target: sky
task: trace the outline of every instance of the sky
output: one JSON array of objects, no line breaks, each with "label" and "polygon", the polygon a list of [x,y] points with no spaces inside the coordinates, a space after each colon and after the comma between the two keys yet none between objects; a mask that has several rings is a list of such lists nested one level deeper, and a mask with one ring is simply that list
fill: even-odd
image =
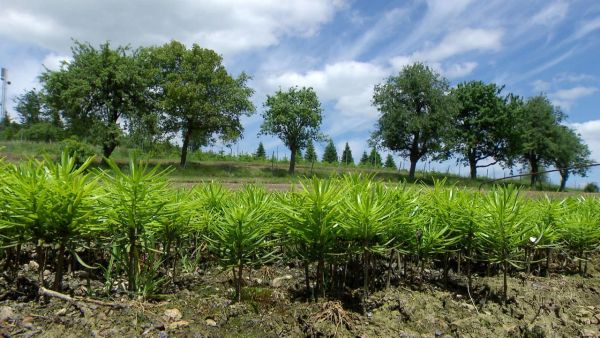
[{"label": "sky", "polygon": [[[363,1],[357,0],[172,0],[88,0],[0,0],[0,66],[9,69],[9,99],[31,88],[40,88],[36,78],[45,68],[57,70],[62,60],[69,60],[73,39],[97,45],[109,40],[112,45],[146,46],[163,44],[175,38],[189,46],[195,43],[218,52],[229,72],[235,76],[243,71],[253,75],[249,85],[256,90],[252,100],[257,108],[255,115],[243,119],[245,130],[243,139],[234,147],[234,151],[253,152],[261,140],[269,153],[277,152],[281,158],[287,151],[280,141],[272,137],[258,136],[266,95],[297,85],[313,87],[322,103],[324,118],[322,131],[333,139],[340,154],[345,143],[349,143],[356,161],[368,147],[367,141],[378,118],[378,112],[371,104],[374,85],[399,72],[406,65],[416,61],[424,62],[448,79],[452,85],[468,80],[480,80],[506,86],[504,90],[526,97],[544,93],[569,116],[565,123],[577,130],[589,146],[595,161],[600,161],[600,23],[600,0],[490,0],[486,1],[462,0]],[[590,181],[600,182],[600,169],[593,169],[588,178],[570,178],[570,186],[581,186]],[[431,167],[466,175],[467,170],[451,160]],[[500,167],[491,167],[486,173],[490,176],[502,176]],[[396,157],[396,161],[406,168],[407,162]],[[14,117],[14,108],[9,104],[9,113]],[[320,154],[324,145],[318,144],[317,149]]]}]

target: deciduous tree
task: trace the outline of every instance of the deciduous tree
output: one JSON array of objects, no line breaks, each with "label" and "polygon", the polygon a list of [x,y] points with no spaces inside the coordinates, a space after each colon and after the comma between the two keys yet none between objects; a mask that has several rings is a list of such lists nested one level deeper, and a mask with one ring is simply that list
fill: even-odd
[{"label": "deciduous tree", "polygon": [[51,108],[61,112],[70,132],[82,137],[102,146],[104,156],[109,157],[119,143],[122,132],[119,122],[128,120],[131,116],[147,111],[148,103],[148,97],[147,82],[140,66],[135,59],[136,52],[127,47],[120,46],[113,49],[108,42],[96,48],[87,43],[76,42],[72,48],[72,61],[63,63],[58,71],[46,70],[40,77],[47,95],[47,103]]},{"label": "deciduous tree", "polygon": [[[474,180],[477,176],[477,168],[486,167],[504,160],[507,152],[508,138],[506,126],[511,123],[508,109],[506,109],[505,99],[500,95],[503,88],[493,83],[486,84],[481,81],[471,81],[458,84],[452,91],[458,106],[457,114],[454,120],[456,134],[453,138],[454,142],[453,150],[458,154],[458,161],[464,164],[468,164],[470,169],[470,177]],[[480,161],[492,159],[490,163],[479,165]]]},{"label": "deciduous tree", "polygon": [[455,105],[449,93],[449,85],[447,80],[427,66],[421,63],[416,63],[404,67],[397,76],[391,76],[383,83],[375,86],[373,103],[380,113],[376,129],[372,136],[372,140],[393,151],[399,152],[401,156],[409,158],[410,162],[409,179],[414,179],[417,162],[425,158],[442,159],[448,157],[451,132],[451,123],[455,110]]},{"label": "deciduous tree", "polygon": [[153,92],[157,93],[160,107],[164,112],[166,130],[182,134],[182,147],[180,165],[185,166],[187,159],[187,152],[191,145],[199,146],[211,144],[218,138],[225,142],[231,142],[241,137],[243,130],[240,119],[242,115],[250,115],[256,109],[249,99],[254,91],[245,84],[251,78],[243,72],[237,77],[230,75],[222,64],[222,57],[212,50],[203,48],[196,44],[189,48],[177,41],[172,41],[162,46],[149,48],[143,51],[150,62],[156,70],[154,77],[156,81]]},{"label": "deciduous tree", "polygon": [[293,174],[295,170],[296,155],[298,151],[305,148],[309,140],[316,140],[321,138],[319,130],[322,120],[322,111],[320,103],[316,94],[312,88],[304,88],[293,87],[286,91],[279,90],[273,95],[267,96],[267,100],[264,105],[266,109],[263,115],[264,122],[261,126],[261,133],[273,135],[277,136],[291,151],[289,173]]},{"label": "deciduous tree", "polygon": [[559,191],[565,191],[566,183],[571,174],[585,176],[590,167],[583,167],[591,162],[590,157],[591,153],[588,147],[577,133],[572,129],[563,125],[556,126],[556,136],[552,151],[552,161],[559,172],[561,177],[560,186]]}]

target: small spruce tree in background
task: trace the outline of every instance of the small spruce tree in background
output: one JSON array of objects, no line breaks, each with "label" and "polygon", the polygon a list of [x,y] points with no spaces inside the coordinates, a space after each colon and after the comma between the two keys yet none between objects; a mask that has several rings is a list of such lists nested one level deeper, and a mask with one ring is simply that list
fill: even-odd
[{"label": "small spruce tree in background", "polygon": [[382,167],[383,165],[381,156],[374,147],[372,149],[369,156],[369,164],[374,167]]},{"label": "small spruce tree in background", "polygon": [[390,154],[388,154],[385,162],[384,165],[385,168],[389,168],[396,169],[397,167],[392,155]]},{"label": "small spruce tree in background", "polygon": [[308,140],[306,148],[306,150],[304,158],[307,162],[315,162],[319,159],[317,159],[317,155],[312,140]]},{"label": "small spruce tree in background", "polygon": [[333,142],[332,139],[329,139],[328,143],[325,148],[324,150],[323,157],[323,162],[332,163],[337,163],[338,161],[337,151]]},{"label": "small spruce tree in background", "polygon": [[364,151],[359,163],[361,165],[365,165],[363,166],[369,165],[369,157],[366,151]]},{"label": "small spruce tree in background", "polygon": [[346,141],[345,147],[342,154],[341,163],[345,165],[354,165],[354,161],[351,150],[348,143]]},{"label": "small spruce tree in background", "polygon": [[255,154],[255,158],[263,160],[266,159],[266,154],[265,149],[262,143],[263,142],[260,142],[257,149]]}]

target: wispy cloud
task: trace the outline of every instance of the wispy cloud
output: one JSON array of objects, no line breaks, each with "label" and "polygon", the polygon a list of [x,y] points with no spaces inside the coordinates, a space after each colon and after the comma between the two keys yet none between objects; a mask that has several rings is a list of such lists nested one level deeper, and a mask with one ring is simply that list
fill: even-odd
[{"label": "wispy cloud", "polygon": [[593,87],[578,86],[571,88],[558,90],[548,95],[553,102],[553,103],[565,109],[569,110],[574,102],[579,99],[583,97],[588,96],[597,92],[599,88]]},{"label": "wispy cloud", "polygon": [[569,4],[564,1],[556,1],[543,9],[533,16],[531,22],[535,24],[540,24],[544,25],[549,26],[556,24],[562,21],[566,16],[568,12],[569,8]]},{"label": "wispy cloud", "polygon": [[582,38],[590,33],[600,29],[600,17],[598,17],[591,20],[584,22],[579,27],[576,31],[574,37],[578,39]]},{"label": "wispy cloud", "polygon": [[435,62],[442,61],[451,57],[473,51],[498,51],[501,47],[501,39],[504,32],[500,29],[481,29],[465,28],[458,31],[450,33],[443,38],[441,42],[432,48],[415,53],[412,57],[416,59]]},{"label": "wispy cloud", "polygon": [[600,120],[591,120],[586,122],[580,123],[574,123],[570,124],[581,136],[591,151],[591,157],[595,162],[600,162]]}]

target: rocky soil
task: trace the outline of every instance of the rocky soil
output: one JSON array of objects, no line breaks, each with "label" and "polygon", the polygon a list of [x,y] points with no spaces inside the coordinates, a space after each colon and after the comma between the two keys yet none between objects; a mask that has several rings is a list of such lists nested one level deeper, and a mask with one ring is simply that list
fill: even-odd
[{"label": "rocky soil", "polygon": [[[373,337],[600,337],[600,275],[598,266],[587,276],[551,274],[550,278],[520,275],[509,278],[509,301],[505,305],[498,296],[502,286],[500,277],[475,277],[472,290],[467,290],[464,278],[450,274],[449,281],[443,281],[435,271],[425,270],[425,278],[381,288],[362,301],[358,290],[341,290],[338,295],[312,302],[307,301],[303,289],[303,270],[287,267],[270,267],[248,272],[242,303],[234,303],[230,273],[216,268],[182,276],[178,283],[167,288],[168,294],[158,295],[152,299],[131,299],[124,294],[112,293],[114,297],[98,294],[88,296],[86,277],[80,272],[68,276],[65,282],[67,299],[39,296],[35,278],[29,266],[25,265],[20,273],[18,288],[8,284],[6,277],[0,277],[0,335],[6,337],[300,337],[308,336]],[[92,280],[93,290],[102,289],[100,282]]]}]

